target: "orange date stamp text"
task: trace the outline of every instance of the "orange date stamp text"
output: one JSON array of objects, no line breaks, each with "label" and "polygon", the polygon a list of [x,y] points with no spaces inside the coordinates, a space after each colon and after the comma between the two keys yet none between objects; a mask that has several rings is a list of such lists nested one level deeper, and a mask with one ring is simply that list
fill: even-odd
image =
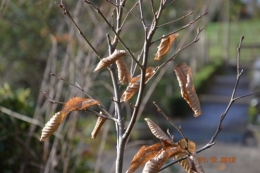
[{"label": "orange date stamp text", "polygon": [[231,157],[229,156],[225,156],[219,157],[213,156],[208,158],[206,157],[198,157],[199,164],[200,163],[236,163],[236,157],[232,156]]}]

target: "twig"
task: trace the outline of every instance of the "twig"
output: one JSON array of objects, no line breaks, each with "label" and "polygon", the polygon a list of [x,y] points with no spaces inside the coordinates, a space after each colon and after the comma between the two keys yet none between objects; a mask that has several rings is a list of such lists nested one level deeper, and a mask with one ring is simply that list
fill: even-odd
[{"label": "twig", "polygon": [[100,117],[101,117],[114,121],[118,123],[118,119],[111,116],[110,114],[105,116],[105,115],[102,114],[97,112],[97,111],[92,110],[88,109],[86,111],[90,112]]},{"label": "twig", "polygon": [[74,84],[67,81],[63,78],[58,76],[55,74],[51,72],[50,71],[50,75],[55,77],[59,79],[60,80],[61,80],[70,85],[75,87],[80,90],[86,95],[90,98],[92,99],[92,97],[87,93],[86,92],[82,87],[80,87],[78,83]]},{"label": "twig", "polygon": [[162,24],[157,26],[157,28],[170,24],[178,21],[187,17],[188,16],[192,15],[194,13],[192,12],[189,13],[175,20]]},{"label": "twig", "polygon": [[140,17],[142,24],[145,30],[146,26],[143,14],[143,6],[142,1],[144,0],[140,0],[138,1],[139,3]]},{"label": "twig", "polygon": [[71,15],[62,1],[60,3],[56,2],[56,3],[63,11],[65,15],[69,17],[69,18],[73,23],[74,25],[77,29],[79,33],[91,48],[95,53],[100,60],[101,58],[101,57],[96,50],[88,40],[83,33],[72,17]]},{"label": "twig", "polygon": [[185,138],[186,144],[187,144],[185,148],[188,152],[190,155],[190,151],[188,149],[188,144],[189,140],[188,139],[184,134],[182,130],[181,126],[177,127],[174,122],[172,122],[170,118],[163,112],[157,104],[158,103],[154,102],[153,103],[156,107],[158,112],[163,115],[168,122],[180,133],[183,138],[184,140]]},{"label": "twig", "polygon": [[63,102],[61,102],[53,100],[51,97],[49,97],[45,91],[41,91],[40,89],[40,91],[47,99],[48,97],[49,102],[53,104],[66,104]]},{"label": "twig", "polygon": [[198,16],[197,18],[190,22],[186,25],[185,25],[182,27],[174,31],[169,33],[170,34],[167,34],[156,40],[150,43],[153,44],[154,44],[154,43],[159,41],[164,38],[168,37],[170,35],[178,32],[184,29],[189,27],[189,26],[193,24],[198,20],[203,17],[203,16],[208,14],[208,12],[204,12],[204,13]]},{"label": "twig", "polygon": [[129,15],[130,14],[131,14],[138,18],[139,19],[141,18],[131,13],[134,8],[140,3],[138,2],[136,2],[130,10],[127,10],[127,13],[120,27],[121,30],[124,24],[125,24],[126,20]]},{"label": "twig", "polygon": [[171,121],[171,120],[160,108],[157,104],[158,103],[154,102],[152,103],[156,106],[158,113],[162,114],[169,123],[180,133],[185,140],[187,139],[184,134],[181,128],[182,127],[177,127],[177,125],[175,125],[175,123]]},{"label": "twig", "polygon": [[[121,30],[120,31],[120,27],[118,31],[115,30],[115,29],[107,20],[103,14],[98,7],[96,7],[88,0],[84,0],[84,2],[85,2],[91,6],[102,18],[107,24],[109,26],[116,36],[116,37],[121,43],[127,51],[131,56],[133,60],[137,63],[140,68],[143,68],[139,62],[135,57],[131,51],[128,47],[120,37],[119,34]],[[114,45],[116,41],[114,41],[113,45]]]}]

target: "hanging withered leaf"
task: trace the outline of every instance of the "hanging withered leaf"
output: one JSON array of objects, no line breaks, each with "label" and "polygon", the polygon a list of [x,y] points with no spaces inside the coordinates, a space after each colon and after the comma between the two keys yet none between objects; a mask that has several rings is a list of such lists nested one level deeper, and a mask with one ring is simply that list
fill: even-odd
[{"label": "hanging withered leaf", "polygon": [[118,78],[120,83],[124,85],[125,84],[129,82],[130,82],[131,79],[129,71],[122,57],[118,59],[117,58],[116,63],[118,71]]},{"label": "hanging withered leaf", "polygon": [[[120,99],[121,102],[126,102],[139,90],[141,79],[141,75],[139,75],[135,77],[131,79],[131,80],[128,86],[122,95]],[[155,72],[153,67],[149,67],[146,69],[145,80],[145,85],[148,82]]]},{"label": "hanging withered leaf", "polygon": [[157,53],[155,55],[154,60],[160,60],[162,57],[164,55],[169,51],[173,41],[174,41],[176,37],[178,37],[179,34],[172,34],[167,37],[163,38],[162,38],[159,46],[158,47]]},{"label": "hanging withered leaf", "polygon": [[146,163],[144,168],[142,172],[143,173],[158,173],[158,172],[165,162],[170,158],[175,155],[179,153],[179,147],[168,147],[168,148],[164,150],[160,150],[160,152],[153,158]]},{"label": "hanging withered leaf", "polygon": [[134,157],[128,170],[127,169],[127,173],[132,173],[136,171],[136,170],[142,166],[151,159],[155,157],[162,148],[162,144],[161,143],[157,143],[148,147],[146,146],[142,146]]},{"label": "hanging withered leaf", "polygon": [[76,98],[71,98],[71,99],[67,101],[62,111],[61,111],[57,113],[47,122],[42,131],[41,137],[39,139],[40,141],[44,141],[45,140],[56,131],[59,126],[65,118],[67,115],[69,113],[76,110],[84,110],[91,106],[99,104],[100,103],[96,100],[88,98],[74,97]]},{"label": "hanging withered leaf", "polygon": [[174,146],[175,145],[173,141],[163,132],[159,126],[150,119],[149,118],[145,118],[145,120],[147,123],[153,135],[159,139],[162,140],[163,143],[165,144]]},{"label": "hanging withered leaf", "polygon": [[[188,149],[191,154],[190,156],[183,160],[178,163],[189,173],[204,173],[204,171],[198,160],[196,153],[196,144],[192,141],[188,139],[188,143],[186,140],[187,139],[183,139],[178,142],[178,143],[181,148],[181,149],[186,150]],[[175,154],[176,159],[183,157],[189,153],[187,152],[183,152],[176,155]]]},{"label": "hanging withered leaf", "polygon": [[42,141],[46,140],[49,136],[55,132],[63,120],[64,116],[61,112],[57,112],[46,124],[44,128],[42,129],[42,133],[40,138],[38,139],[41,141]]},{"label": "hanging withered leaf", "polygon": [[115,51],[109,56],[105,58],[101,59],[101,60],[96,67],[93,72],[95,72],[103,69],[113,63],[117,60],[122,57],[126,54],[126,51],[124,50],[119,50],[115,49]]},{"label": "hanging withered leaf", "polygon": [[193,82],[192,72],[191,67],[190,67],[184,63],[181,64],[176,66],[175,65],[174,70],[176,75],[181,89],[181,93],[183,98],[185,99],[192,109],[194,113],[195,118],[196,117],[202,114],[200,106],[200,103],[197,95],[195,89]]},{"label": "hanging withered leaf", "polygon": [[161,150],[159,154],[155,157],[150,160],[146,163],[144,168],[142,172],[143,173],[158,173],[159,170],[169,157],[167,152],[165,150]]},{"label": "hanging withered leaf", "polygon": [[91,138],[95,139],[98,133],[105,122],[106,122],[107,118],[102,117],[98,117],[96,123],[92,132],[91,133]]},{"label": "hanging withered leaf", "polygon": [[149,172],[153,173],[154,172],[158,172],[158,171],[165,162],[168,159],[181,152],[181,145],[177,144],[170,140],[170,139],[160,128],[160,127],[151,120],[148,118],[144,118],[147,122],[150,129],[155,136],[162,141],[161,143],[157,143],[152,145],[148,147],[144,146],[142,146],[138,152],[134,157],[128,170],[127,173],[132,173],[137,169],[145,164],[145,166],[143,172]]}]

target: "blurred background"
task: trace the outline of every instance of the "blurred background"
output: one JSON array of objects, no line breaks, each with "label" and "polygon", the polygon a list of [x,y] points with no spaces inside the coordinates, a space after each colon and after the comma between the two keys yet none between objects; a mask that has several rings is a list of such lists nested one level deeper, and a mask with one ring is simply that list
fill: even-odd
[{"label": "blurred background", "polygon": [[[1,0],[0,6],[0,171],[6,173],[21,172],[113,172],[112,161],[115,157],[116,135],[113,122],[106,123],[96,140],[89,138],[96,119],[91,113],[80,112],[71,113],[62,124],[55,135],[51,136],[49,140],[43,143],[39,142],[38,138],[45,123],[58,111],[62,108],[62,104],[52,104],[41,91],[45,92],[53,100],[63,102],[75,96],[86,97],[82,91],[57,78],[50,76],[50,72],[62,77],[67,81],[80,86],[89,94],[101,102],[109,111],[113,112],[111,101],[113,90],[108,71],[104,70],[98,73],[91,73],[99,60],[68,18],[54,1],[44,0]],[[173,23],[159,28],[154,36],[154,40],[189,23],[207,10],[208,14],[185,29],[180,31],[178,37],[163,60],[175,53],[178,48],[186,45],[194,39],[198,28],[205,28],[199,37],[200,41],[183,51],[177,56],[175,64],[185,62],[192,67],[195,87],[201,101],[203,115],[197,118],[193,118],[191,110],[180,94],[178,83],[173,71],[174,63],[168,65],[149,82],[141,109],[142,115],[135,127],[126,151],[125,170],[129,165],[130,161],[141,145],[150,143],[155,139],[144,122],[143,118],[148,117],[156,121],[166,131],[168,127],[177,140],[182,138],[158,112],[151,102],[156,101],[162,109],[176,124],[181,125],[185,135],[200,147],[208,143],[216,130],[220,116],[225,110],[229,102],[237,77],[236,61],[238,44],[241,36],[245,35],[241,50],[240,67],[244,71],[239,83],[236,96],[240,96],[260,90],[260,0],[192,0],[178,0],[163,12],[160,25],[187,15],[186,17]],[[199,155],[206,158],[217,157],[236,157],[237,164],[209,163],[203,163],[206,172],[258,172],[260,157],[257,153],[260,147],[260,98],[258,94],[239,100],[232,107],[223,123],[223,129],[217,139],[216,145]],[[69,1],[64,1],[72,16],[83,32],[102,57],[108,56],[106,37],[107,32],[113,37],[113,33],[97,14],[85,3],[81,1]],[[142,24],[138,18],[139,12],[136,7],[127,20],[122,30],[122,38],[136,56],[141,52],[143,33]],[[105,1],[93,1],[113,24],[113,6]],[[153,62],[153,56],[156,52],[159,41],[153,45],[150,54],[149,66],[159,66],[162,62]],[[145,18],[147,23],[151,22],[152,14],[149,0],[144,7]],[[127,104],[123,106],[126,123],[129,119],[131,114],[131,106]],[[173,166],[162,172],[182,171],[181,167]],[[135,2],[127,1],[124,16]],[[126,57],[126,62],[131,65],[131,57]],[[121,86],[120,91],[124,92],[125,86]],[[118,49],[123,48],[119,43]]]}]

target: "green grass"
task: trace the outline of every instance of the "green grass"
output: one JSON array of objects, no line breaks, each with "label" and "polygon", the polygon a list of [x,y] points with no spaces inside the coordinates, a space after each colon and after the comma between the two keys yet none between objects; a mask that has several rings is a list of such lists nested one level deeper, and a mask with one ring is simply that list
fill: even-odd
[{"label": "green grass", "polygon": [[[225,56],[225,51],[228,52],[229,58],[229,59],[234,60],[237,55],[237,51],[236,50],[238,46],[240,39],[241,35],[245,35],[245,38],[243,42],[243,45],[253,44],[257,44],[260,45],[260,23],[259,21],[251,20],[247,20],[243,21],[232,22],[229,24],[229,33],[227,29],[228,25],[225,23],[211,23],[207,24],[206,29],[207,36],[208,40],[209,50],[209,57],[212,58],[216,58],[223,57],[224,54]],[[259,48],[256,48],[252,49],[242,49],[241,54],[241,60],[244,61],[252,60],[256,55],[260,55],[260,50]],[[228,39],[229,46],[227,46],[223,43]]]}]

